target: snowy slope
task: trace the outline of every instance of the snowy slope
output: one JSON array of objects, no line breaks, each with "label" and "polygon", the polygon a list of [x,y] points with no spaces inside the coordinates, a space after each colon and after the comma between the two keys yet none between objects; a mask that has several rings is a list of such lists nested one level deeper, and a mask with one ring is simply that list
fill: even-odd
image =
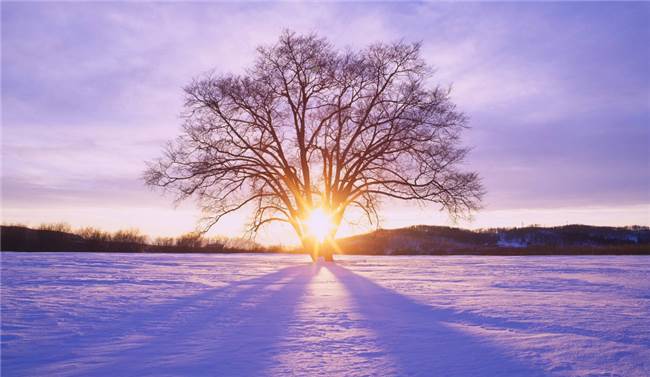
[{"label": "snowy slope", "polygon": [[262,255],[140,255],[136,254],[2,253],[2,376],[166,376],[293,375],[550,376],[649,376],[650,368],[650,257],[339,257],[338,264],[311,265],[304,256]]}]

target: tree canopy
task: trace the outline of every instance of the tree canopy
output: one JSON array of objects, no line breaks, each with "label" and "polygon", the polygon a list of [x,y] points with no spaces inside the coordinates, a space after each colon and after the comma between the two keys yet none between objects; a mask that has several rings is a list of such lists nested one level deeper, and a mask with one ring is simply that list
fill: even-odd
[{"label": "tree canopy", "polygon": [[206,216],[204,229],[208,229],[227,214],[252,206],[251,231],[255,232],[266,224],[276,221],[290,224],[306,247],[314,244],[313,233],[307,228],[307,218],[317,209],[327,214],[332,224],[326,237],[332,240],[347,211],[353,207],[363,212],[370,223],[379,222],[379,200],[389,198],[432,203],[447,211],[454,217],[464,216],[479,207],[483,190],[477,173],[463,171],[460,166],[468,151],[460,145],[460,135],[468,120],[451,101],[449,89],[430,84],[434,72],[421,57],[419,43],[376,43],[360,50],[336,49],[329,41],[316,35],[300,35],[286,30],[274,45],[258,47],[255,63],[242,74],[209,74],[194,80],[185,89],[186,97],[181,136],[168,144],[162,157],[149,163],[144,178],[149,185],[163,187],[177,194],[177,199],[196,198]]}]

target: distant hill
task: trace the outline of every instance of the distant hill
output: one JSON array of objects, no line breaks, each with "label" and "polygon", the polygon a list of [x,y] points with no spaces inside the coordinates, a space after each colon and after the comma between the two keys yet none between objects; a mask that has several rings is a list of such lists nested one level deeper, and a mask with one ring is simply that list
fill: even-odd
[{"label": "distant hill", "polygon": [[96,230],[84,236],[65,231],[45,229],[33,229],[23,226],[0,226],[0,250],[5,251],[38,252],[127,252],[131,253],[144,252],[173,253],[226,253],[249,252],[268,252],[269,250],[251,242],[249,247],[234,247],[222,242],[216,242],[207,240],[193,239],[187,240],[182,236],[163,245],[148,243],[145,236],[133,233],[119,231],[113,234]]},{"label": "distant hill", "polygon": [[338,245],[344,254],[408,255],[415,254],[489,254],[508,255],[531,254],[650,254],[650,228],[638,226],[624,227],[603,227],[583,225],[571,225],[556,227],[542,227],[534,226],[518,228],[492,229],[475,231],[449,227],[419,225],[405,228],[386,230],[381,229],[365,234],[339,239]]}]

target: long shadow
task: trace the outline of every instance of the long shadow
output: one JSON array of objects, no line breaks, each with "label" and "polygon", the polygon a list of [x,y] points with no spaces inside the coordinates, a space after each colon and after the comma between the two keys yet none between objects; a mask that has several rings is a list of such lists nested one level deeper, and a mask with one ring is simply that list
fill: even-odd
[{"label": "long shadow", "polygon": [[399,376],[546,376],[544,372],[533,368],[522,361],[507,355],[507,349],[498,346],[495,341],[470,334],[449,323],[454,321],[453,314],[448,310],[436,308],[418,303],[409,298],[380,286],[372,281],[336,264],[327,264],[326,268],[343,284],[355,304],[353,308],[365,319],[363,325],[376,335],[378,345],[391,355],[395,361]]},{"label": "long shadow", "polygon": [[277,351],[276,342],[280,341],[307,286],[320,267],[310,264],[286,268],[260,277],[234,283],[224,287],[208,290],[198,294],[185,297],[141,311],[135,316],[106,328],[101,328],[101,333],[67,340],[75,342],[76,354],[57,358],[66,362],[46,364],[39,372],[60,375],[124,376],[128,375],[139,376],[187,375],[200,376],[257,375],[272,364]]}]

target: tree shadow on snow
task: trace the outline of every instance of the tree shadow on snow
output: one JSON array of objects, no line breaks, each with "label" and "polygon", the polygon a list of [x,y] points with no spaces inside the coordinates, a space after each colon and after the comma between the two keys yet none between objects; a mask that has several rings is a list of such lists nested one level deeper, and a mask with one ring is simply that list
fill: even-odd
[{"label": "tree shadow on snow", "polygon": [[[544,371],[536,370],[522,362],[506,355],[506,350],[487,339],[463,331],[449,324],[459,320],[452,311],[424,305],[379,285],[337,264],[327,264],[326,268],[339,280],[348,292],[353,303],[353,308],[363,319],[365,326],[375,334],[377,344],[385,350],[394,360],[399,375],[410,376],[429,376],[433,375],[448,376],[545,376]],[[482,325],[477,321],[471,325]],[[461,322],[467,323],[465,316]]]},{"label": "tree shadow on snow", "polygon": [[276,344],[286,332],[289,321],[294,317],[294,312],[310,281],[318,272],[319,266],[306,264],[286,268],[260,277],[233,283],[225,287],[211,289],[195,295],[178,299],[168,303],[154,306],[125,323],[118,323],[103,336],[76,339],[80,343],[75,346],[85,354],[61,364],[56,364],[45,369],[58,375],[131,376],[250,376],[258,374],[273,364],[277,351]]}]

